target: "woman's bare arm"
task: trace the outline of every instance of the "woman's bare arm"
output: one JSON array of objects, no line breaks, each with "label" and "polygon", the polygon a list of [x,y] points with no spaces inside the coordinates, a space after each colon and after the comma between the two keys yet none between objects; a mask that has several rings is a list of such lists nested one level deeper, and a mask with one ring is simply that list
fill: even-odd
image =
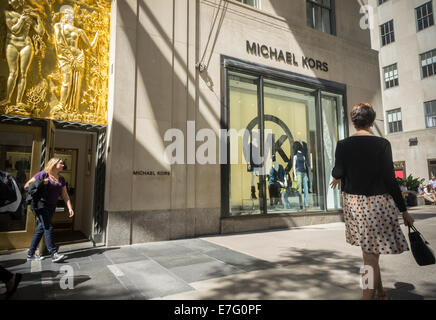
[{"label": "woman's bare arm", "polygon": [[62,189],[62,197],[68,208],[69,212],[69,217],[71,218],[74,214],[74,212],[72,206],[71,201],[68,194],[66,186],[65,185]]}]

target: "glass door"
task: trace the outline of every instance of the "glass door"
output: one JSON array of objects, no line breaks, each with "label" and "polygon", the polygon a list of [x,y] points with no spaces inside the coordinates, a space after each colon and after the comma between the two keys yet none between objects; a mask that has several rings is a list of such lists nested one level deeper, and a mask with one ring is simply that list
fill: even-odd
[{"label": "glass door", "polygon": [[0,213],[0,250],[25,248],[30,245],[31,238],[33,234],[35,226],[35,216],[25,202],[27,194],[24,189],[24,185],[32,176],[38,172],[40,168],[42,131],[40,127],[34,127],[4,124],[0,124],[0,170],[4,171],[10,174],[14,177],[20,191],[22,199],[20,204],[17,209],[13,212]]},{"label": "glass door", "polygon": [[261,156],[261,134],[258,99],[259,85],[258,78],[233,72],[229,72],[229,111],[230,165],[230,188],[229,192],[230,202],[229,214],[233,216],[252,214],[259,214],[263,212],[264,174]]},{"label": "glass door", "polygon": [[[66,182],[66,186],[73,208],[75,208],[76,179],[76,174],[78,151],[77,149],[64,149],[56,148],[54,151],[54,157],[62,160],[64,164],[64,170],[59,174],[64,177]],[[53,217],[53,225],[56,230],[62,229],[63,230],[73,230],[73,219],[69,218],[68,209],[64,200],[60,197],[57,204],[55,213]]]},{"label": "glass door", "polygon": [[265,152],[268,183],[268,213],[287,212],[293,212],[322,209],[322,193],[320,189],[320,169],[318,165],[318,148],[317,140],[318,136],[315,111],[316,90],[301,87],[282,82],[270,80],[265,80],[264,89],[264,117],[266,141],[266,148]]}]

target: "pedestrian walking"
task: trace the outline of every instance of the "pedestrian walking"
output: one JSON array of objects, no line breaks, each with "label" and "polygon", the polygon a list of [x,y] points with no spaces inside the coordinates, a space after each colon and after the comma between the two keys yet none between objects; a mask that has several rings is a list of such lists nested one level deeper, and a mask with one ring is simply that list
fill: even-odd
[{"label": "pedestrian walking", "polygon": [[[15,180],[8,172],[0,171],[0,213],[2,213],[16,210],[21,202],[22,197],[19,189],[17,184]],[[0,265],[0,279],[5,285],[7,290],[6,292],[5,299],[10,299],[16,290],[21,280],[22,275],[18,273],[14,274],[10,272],[6,269]]]},{"label": "pedestrian walking", "polygon": [[367,300],[374,299],[376,292],[379,299],[389,299],[383,288],[379,264],[379,254],[399,254],[409,249],[406,239],[400,227],[398,217],[401,211],[405,225],[412,226],[414,220],[407,211],[406,205],[394,173],[391,145],[388,140],[372,135],[370,130],[377,114],[369,103],[361,103],[353,107],[351,114],[351,119],[356,130],[355,134],[337,143],[335,158],[335,166],[332,172],[333,180],[330,185],[333,189],[340,184],[343,194],[344,217],[346,230],[346,240],[349,244],[361,246],[364,265],[372,267],[373,283],[369,283],[367,289],[363,288],[362,299]]},{"label": "pedestrian walking", "polygon": [[36,201],[32,201],[31,206],[38,220],[38,223],[28,252],[27,259],[29,261],[42,259],[35,252],[38,245],[43,235],[44,235],[48,251],[51,256],[53,262],[60,262],[65,256],[57,253],[57,249],[54,243],[53,236],[53,229],[52,220],[58,199],[61,195],[67,206],[69,211],[69,218],[73,217],[74,213],[70,199],[67,192],[65,179],[58,174],[64,169],[64,164],[62,160],[57,158],[51,158],[43,171],[39,172],[25,184],[25,188],[32,188],[43,189],[45,192],[43,197]]}]

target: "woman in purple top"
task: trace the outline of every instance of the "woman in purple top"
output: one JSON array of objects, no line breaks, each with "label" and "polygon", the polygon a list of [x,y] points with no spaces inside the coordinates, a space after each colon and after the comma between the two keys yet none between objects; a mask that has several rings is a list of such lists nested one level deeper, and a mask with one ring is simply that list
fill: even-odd
[{"label": "woman in purple top", "polygon": [[53,229],[52,220],[56,207],[57,200],[61,195],[67,206],[69,211],[69,217],[72,218],[74,214],[69,196],[67,192],[65,180],[59,173],[64,169],[64,164],[62,160],[57,158],[51,158],[43,171],[39,172],[24,185],[26,190],[30,184],[38,180],[43,181],[47,191],[47,196],[46,201],[42,207],[32,208],[34,211],[38,219],[38,223],[28,252],[27,261],[42,259],[34,253],[44,233],[47,248],[52,258],[52,262],[57,262],[63,259],[64,256],[57,253],[56,247],[53,241]]}]

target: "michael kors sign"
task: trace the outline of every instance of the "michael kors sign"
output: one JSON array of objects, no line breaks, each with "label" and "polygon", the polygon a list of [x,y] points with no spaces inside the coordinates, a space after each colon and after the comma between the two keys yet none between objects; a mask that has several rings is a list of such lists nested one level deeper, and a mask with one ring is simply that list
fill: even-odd
[{"label": "michael kors sign", "polygon": [[246,48],[248,53],[258,56],[261,56],[267,59],[274,59],[279,62],[281,61],[287,64],[292,65],[298,67],[300,61],[302,67],[308,69],[313,69],[328,72],[328,64],[329,63],[308,57],[302,56],[301,60],[297,61],[295,54],[287,51],[280,50],[253,42],[251,43],[247,39],[246,44]]}]

